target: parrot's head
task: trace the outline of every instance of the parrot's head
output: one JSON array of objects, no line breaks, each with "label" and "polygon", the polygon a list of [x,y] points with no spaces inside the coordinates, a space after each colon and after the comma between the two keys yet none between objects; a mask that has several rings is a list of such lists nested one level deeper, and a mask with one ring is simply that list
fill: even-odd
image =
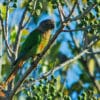
[{"label": "parrot's head", "polygon": [[43,20],[41,23],[40,21],[39,28],[41,31],[45,31],[52,30],[53,29],[55,25],[54,24],[54,20],[52,19],[45,19],[47,20]]}]

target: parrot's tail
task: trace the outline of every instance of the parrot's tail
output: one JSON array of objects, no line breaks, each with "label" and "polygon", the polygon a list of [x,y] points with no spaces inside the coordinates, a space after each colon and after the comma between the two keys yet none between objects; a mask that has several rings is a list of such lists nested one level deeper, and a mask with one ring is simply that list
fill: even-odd
[{"label": "parrot's tail", "polygon": [[6,80],[5,85],[5,87],[14,79],[18,71],[22,66],[23,64],[23,60],[22,60],[17,64],[18,61],[17,60],[12,64],[15,65],[16,65],[11,72]]}]

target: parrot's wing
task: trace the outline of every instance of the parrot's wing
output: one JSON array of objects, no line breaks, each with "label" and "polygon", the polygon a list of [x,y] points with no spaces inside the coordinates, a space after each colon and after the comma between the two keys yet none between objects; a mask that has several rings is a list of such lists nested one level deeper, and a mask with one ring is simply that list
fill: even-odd
[{"label": "parrot's wing", "polygon": [[26,39],[25,41],[22,45],[20,52],[20,55],[22,53],[27,54],[33,47],[37,47],[37,46],[41,41],[41,32],[40,31],[36,29],[37,30],[32,31]]},{"label": "parrot's wing", "polygon": [[37,47],[41,41],[41,30],[40,32],[37,28],[36,30],[32,31],[29,35],[24,42],[21,47],[21,50],[20,50],[18,58],[15,62],[17,63],[18,61],[26,56],[28,56],[28,54],[31,50],[32,48],[36,49],[33,51],[35,55]]}]

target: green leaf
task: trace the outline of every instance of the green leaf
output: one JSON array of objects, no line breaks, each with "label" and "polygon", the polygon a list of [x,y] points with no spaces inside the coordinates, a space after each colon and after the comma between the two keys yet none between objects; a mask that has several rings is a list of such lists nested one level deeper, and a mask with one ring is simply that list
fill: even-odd
[{"label": "green leaf", "polygon": [[36,9],[36,15],[40,16],[39,15],[41,14],[41,10],[40,9]]},{"label": "green leaf", "polygon": [[4,19],[6,18],[6,5],[4,5],[0,4],[1,17]]}]

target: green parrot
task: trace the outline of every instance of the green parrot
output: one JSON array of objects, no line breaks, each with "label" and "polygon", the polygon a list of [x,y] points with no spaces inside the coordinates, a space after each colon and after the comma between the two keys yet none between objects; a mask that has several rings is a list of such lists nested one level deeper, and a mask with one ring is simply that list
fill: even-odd
[{"label": "green parrot", "polygon": [[20,50],[19,53],[18,57],[14,63],[12,64],[15,66],[16,66],[12,71],[8,77],[5,83],[5,85],[9,84],[14,78],[16,75],[18,71],[23,64],[25,60],[29,59],[28,58],[36,56],[38,54],[43,51],[43,50],[47,44],[50,38],[50,35],[53,28],[54,30],[54,20],[50,19],[45,19],[47,20],[43,20],[42,23],[41,21],[38,27],[30,33],[22,45]]}]

